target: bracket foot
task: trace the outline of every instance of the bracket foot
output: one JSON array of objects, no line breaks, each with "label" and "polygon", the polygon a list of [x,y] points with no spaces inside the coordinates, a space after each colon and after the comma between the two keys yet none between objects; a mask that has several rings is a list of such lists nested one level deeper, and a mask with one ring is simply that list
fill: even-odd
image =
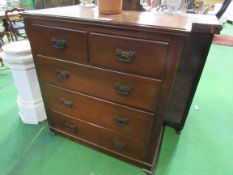
[{"label": "bracket foot", "polygon": [[175,130],[177,135],[180,135],[181,134],[181,130],[176,130],[178,129]]},{"label": "bracket foot", "polygon": [[55,131],[51,128],[49,128],[49,134],[54,135],[52,136],[56,136],[56,135]]},{"label": "bracket foot", "polygon": [[153,171],[145,169],[142,170],[145,172],[145,175],[153,175]]}]

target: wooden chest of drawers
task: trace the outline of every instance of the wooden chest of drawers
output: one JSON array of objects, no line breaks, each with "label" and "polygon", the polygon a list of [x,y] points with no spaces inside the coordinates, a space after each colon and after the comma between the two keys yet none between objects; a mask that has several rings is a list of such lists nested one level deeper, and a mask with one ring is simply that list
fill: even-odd
[{"label": "wooden chest of drawers", "polygon": [[[177,80],[177,75],[182,61],[188,54],[186,45],[192,45],[191,36],[193,32],[204,36],[206,43],[210,42],[213,34],[220,31],[216,18],[207,18],[212,20],[212,25],[200,24],[192,25],[191,19],[195,22],[195,17],[159,14],[132,12],[124,12],[120,15],[102,16],[94,9],[86,9],[75,6],[68,7],[28,12],[24,14],[26,29],[32,48],[34,59],[45,104],[49,122],[50,131],[55,132],[112,155],[135,164],[145,169],[147,173],[152,173],[158,154],[162,137],[167,106]],[[171,24],[162,23],[162,18],[168,22],[174,20]]]}]

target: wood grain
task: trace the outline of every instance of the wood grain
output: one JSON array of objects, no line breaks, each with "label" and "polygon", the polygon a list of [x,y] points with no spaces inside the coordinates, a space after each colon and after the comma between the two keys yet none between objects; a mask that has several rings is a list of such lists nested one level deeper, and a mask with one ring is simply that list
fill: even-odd
[{"label": "wood grain", "polygon": [[[151,132],[152,122],[154,115],[153,113],[149,113],[131,108],[107,101],[83,94],[61,88],[50,85],[45,85],[44,90],[45,88],[46,94],[46,100],[49,108],[66,114],[78,119],[86,121],[103,127],[116,132],[122,133],[129,136],[134,137],[134,139],[142,140],[147,143],[149,134]],[[121,126],[113,119],[117,116],[127,118],[128,120],[126,124]],[[72,106],[66,106],[62,103],[62,100],[72,101]]]},{"label": "wood grain", "polygon": [[[110,131],[92,124],[84,122],[80,120],[75,120],[68,116],[67,115],[65,116],[60,113],[53,111],[49,111],[49,113],[51,120],[50,125],[55,128],[78,137],[81,139],[91,143],[99,145],[115,151],[125,155],[128,156],[135,158],[135,159],[144,160],[145,156],[145,144],[142,143],[129,137],[115,133],[113,133]],[[114,145],[113,141],[118,141],[120,146],[121,143],[124,146],[118,148],[118,147]]]},{"label": "wood grain", "polygon": [[[38,72],[44,81],[58,86],[66,88],[97,97],[115,102],[135,108],[147,110],[152,112],[156,110],[157,102],[159,96],[161,81],[156,79],[150,79],[133,75],[120,73],[85,65],[77,64],[70,63],[38,55],[37,57],[39,72]],[[117,83],[126,86],[131,86],[131,92],[127,95],[117,94],[115,87]],[[69,72],[69,78],[66,80],[57,77],[57,71],[65,71]]]},{"label": "wood grain", "polygon": [[[107,35],[100,34],[96,33],[91,33],[89,36],[89,43],[90,63],[97,66],[100,66],[125,72],[144,75],[146,76],[150,76],[158,78],[162,78],[166,61],[166,58],[169,47],[169,43],[167,42],[158,41],[150,40],[146,40],[131,38]],[[131,62],[125,62],[119,59],[117,53],[116,54],[117,49],[126,52],[135,52]]]},{"label": "wood grain", "polygon": [[[88,58],[87,51],[87,32],[83,31],[75,30],[64,28],[54,27],[50,27],[42,25],[32,25],[29,31],[33,33],[33,34],[30,39],[34,44],[34,48],[38,54],[42,53],[46,53],[46,56],[49,56],[71,61],[78,62],[87,62]],[[59,43],[60,45],[63,44],[64,48],[59,48]],[[58,44],[57,49],[55,44]],[[63,42],[61,44],[58,42]],[[53,43],[56,42],[58,43]]]},{"label": "wood grain", "polygon": [[[165,122],[171,126],[178,128],[183,125],[203,68],[213,35],[220,32],[221,26],[215,17],[207,16],[163,13],[133,12],[125,11],[117,15],[100,15],[97,10],[74,6],[27,12],[24,15],[26,30],[31,43],[34,60],[48,117],[50,130],[126,161],[133,163],[138,166],[145,168],[148,172],[152,173],[158,159]],[[64,46],[63,40],[67,40],[67,50],[54,51],[51,47],[51,36],[59,39],[52,42],[52,46],[59,49]],[[45,38],[38,36],[41,30],[47,33]],[[114,120],[117,115],[117,124]]]}]

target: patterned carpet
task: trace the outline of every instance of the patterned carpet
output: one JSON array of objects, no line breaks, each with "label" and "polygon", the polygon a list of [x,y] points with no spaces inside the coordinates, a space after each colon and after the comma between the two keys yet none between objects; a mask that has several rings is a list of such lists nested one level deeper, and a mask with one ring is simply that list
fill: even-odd
[{"label": "patterned carpet", "polygon": [[233,36],[225,35],[215,35],[213,40],[213,44],[224,45],[225,46],[229,46],[233,47]]}]

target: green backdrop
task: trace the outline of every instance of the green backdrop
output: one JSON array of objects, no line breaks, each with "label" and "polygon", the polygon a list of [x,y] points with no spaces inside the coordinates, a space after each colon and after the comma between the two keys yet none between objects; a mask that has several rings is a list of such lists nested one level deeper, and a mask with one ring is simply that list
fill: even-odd
[{"label": "green backdrop", "polygon": [[25,2],[30,4],[30,8],[33,9],[34,9],[34,0],[20,0],[22,3],[23,5]]}]

